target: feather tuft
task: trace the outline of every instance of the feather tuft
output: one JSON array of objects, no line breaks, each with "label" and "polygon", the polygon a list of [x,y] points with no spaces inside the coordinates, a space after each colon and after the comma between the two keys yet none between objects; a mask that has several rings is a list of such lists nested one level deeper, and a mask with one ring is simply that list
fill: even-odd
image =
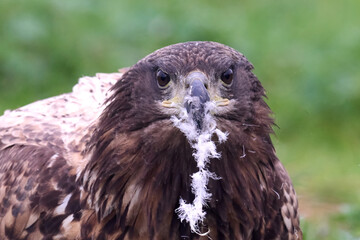
[{"label": "feather tuft", "polygon": [[192,192],[195,196],[193,203],[188,203],[180,197],[179,204],[181,205],[176,210],[181,222],[185,220],[189,223],[191,230],[199,235],[206,235],[210,232],[201,233],[200,226],[204,221],[206,214],[204,209],[210,200],[212,195],[207,186],[210,178],[217,180],[220,179],[216,174],[211,172],[207,169],[210,159],[215,158],[219,159],[222,155],[216,150],[216,146],[214,142],[211,138],[215,134],[217,135],[220,143],[225,142],[227,138],[228,133],[222,131],[216,127],[216,122],[211,114],[211,109],[215,106],[212,102],[206,103],[204,121],[204,127],[200,132],[196,130],[196,125],[192,118],[189,118],[185,108],[179,118],[175,116],[171,118],[174,125],[184,133],[193,149],[194,149],[193,156],[197,164],[198,171],[191,175],[191,188]]}]

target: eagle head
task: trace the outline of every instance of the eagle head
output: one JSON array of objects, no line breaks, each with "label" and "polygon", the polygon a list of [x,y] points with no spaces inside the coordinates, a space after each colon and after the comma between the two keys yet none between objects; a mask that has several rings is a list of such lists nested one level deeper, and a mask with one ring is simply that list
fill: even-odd
[{"label": "eagle head", "polygon": [[190,120],[195,122],[199,132],[202,128],[206,110],[217,120],[223,120],[239,122],[244,126],[258,124],[262,125],[271,131],[272,120],[269,116],[270,111],[262,98],[265,94],[263,87],[251,71],[253,67],[243,55],[228,46],[213,42],[186,42],[164,47],[145,57],[127,71],[113,88],[114,93],[108,101],[109,105],[102,115],[101,125],[103,132],[115,126],[120,131],[130,131],[148,127],[150,125],[159,124],[159,126],[172,125],[171,117],[180,116],[186,112]]},{"label": "eagle head", "polygon": [[[84,187],[84,197],[95,210],[97,221],[103,221],[104,226],[111,223],[112,229],[117,229],[122,233],[141,238],[168,239],[192,238],[205,233],[214,239],[246,239],[264,234],[266,228],[271,228],[266,219],[273,219],[281,223],[280,209],[283,203],[278,200],[281,184],[286,181],[277,173],[278,161],[269,135],[272,131],[273,119],[269,116],[271,112],[263,99],[265,92],[260,82],[251,71],[254,67],[241,53],[227,46],[213,42],[187,42],[173,45],[157,50],[144,58],[130,68],[112,88],[113,95],[107,100],[105,109],[102,113],[88,147],[87,154],[89,161],[82,172],[81,183]],[[279,224],[279,228],[285,229],[284,224]]]}]

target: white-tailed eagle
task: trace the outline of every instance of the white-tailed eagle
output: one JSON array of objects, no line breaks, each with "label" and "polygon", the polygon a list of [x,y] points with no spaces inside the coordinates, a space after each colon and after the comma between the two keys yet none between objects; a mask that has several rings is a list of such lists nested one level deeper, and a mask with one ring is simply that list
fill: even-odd
[{"label": "white-tailed eagle", "polygon": [[264,100],[265,92],[261,84],[252,72],[253,67],[243,55],[231,48],[215,42],[186,42],[165,47],[147,56],[130,68],[117,73],[83,77],[70,93],[39,101],[12,111],[7,111],[0,119],[0,239],[102,239],[220,239],[303,239],[299,225],[298,202],[289,176],[276,156],[271,139],[273,120],[270,116],[271,112]]}]

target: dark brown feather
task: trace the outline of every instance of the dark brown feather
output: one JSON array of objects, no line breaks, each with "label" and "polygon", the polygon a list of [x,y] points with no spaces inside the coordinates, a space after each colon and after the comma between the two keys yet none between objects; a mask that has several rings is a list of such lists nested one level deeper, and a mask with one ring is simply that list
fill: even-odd
[{"label": "dark brown feather", "polygon": [[[265,92],[261,84],[251,71],[253,67],[244,56],[231,48],[217,43],[207,42],[190,42],[170,46],[159,50],[141,60],[122,75],[120,79],[111,89],[109,97],[104,95],[105,105],[94,110],[83,109],[86,118],[73,134],[76,140],[71,141],[72,135],[61,130],[61,121],[37,124],[33,122],[26,129],[23,124],[4,126],[0,133],[0,177],[1,183],[0,236],[15,239],[59,238],[68,239],[262,239],[303,239],[299,224],[298,203],[289,176],[276,156],[270,137],[273,123],[270,110],[264,101]],[[191,189],[191,174],[197,171],[191,144],[184,134],[174,126],[169,114],[161,109],[159,102],[174,96],[159,89],[154,78],[156,70],[160,68],[170,75],[172,79],[177,79],[194,70],[203,71],[214,83],[229,66],[234,69],[234,81],[230,88],[220,88],[218,94],[233,101],[228,110],[214,115],[218,127],[221,131],[229,133],[227,141],[220,143],[215,135],[213,139],[222,158],[210,160],[209,170],[217,175],[220,179],[210,179],[208,188],[212,195],[206,209],[206,217],[201,226],[201,232],[211,231],[205,236],[192,232],[188,223],[180,221],[176,213],[180,197],[190,203],[195,197]],[[110,76],[101,76],[98,81],[102,81]],[[46,129],[50,133],[45,135],[42,129]],[[11,128],[17,131],[10,134]]]}]

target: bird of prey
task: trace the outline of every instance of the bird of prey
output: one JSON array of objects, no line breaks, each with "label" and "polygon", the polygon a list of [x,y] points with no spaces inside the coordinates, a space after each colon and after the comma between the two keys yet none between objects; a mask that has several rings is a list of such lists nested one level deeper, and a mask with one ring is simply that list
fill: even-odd
[{"label": "bird of prey", "polygon": [[7,111],[0,118],[0,239],[110,239],[222,239],[303,239],[299,225],[298,202],[289,176],[277,157],[270,137],[273,123],[270,110],[264,100],[265,92],[260,82],[252,72],[253,66],[242,54],[227,46],[213,42],[186,42],[165,47],[150,54],[131,67],[114,74],[98,74],[94,77],[82,77],[74,87],[72,92],[36,102],[12,111]]}]

